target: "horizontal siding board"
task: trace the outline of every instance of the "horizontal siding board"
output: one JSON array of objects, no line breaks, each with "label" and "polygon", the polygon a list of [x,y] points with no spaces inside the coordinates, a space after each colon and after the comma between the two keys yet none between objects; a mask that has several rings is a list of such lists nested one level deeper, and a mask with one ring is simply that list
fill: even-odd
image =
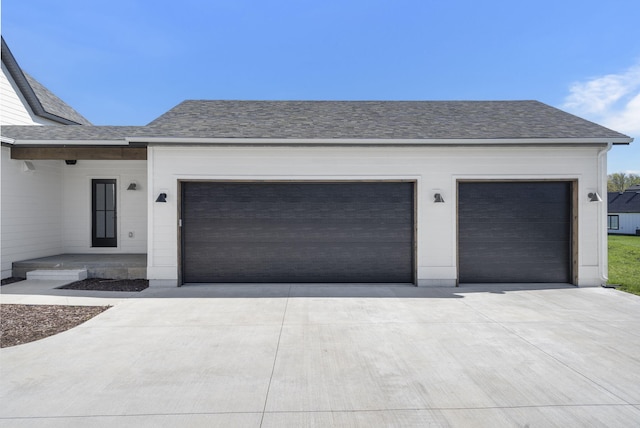
[{"label": "horizontal siding board", "polygon": [[27,172],[23,171],[23,161],[10,160],[10,147],[2,147],[1,185],[2,201],[1,254],[2,276],[11,275],[12,262],[56,254],[62,252],[62,243],[63,235],[61,227],[62,219],[62,173],[60,163],[55,161],[33,161],[34,170]]},{"label": "horizontal siding board", "polygon": [[[113,252],[128,253],[147,253],[147,202],[146,179],[147,167],[145,161],[133,160],[82,160],[73,166],[64,166],[64,207],[64,252],[71,253]],[[118,185],[117,193],[118,203],[118,248],[91,247],[91,180],[95,178],[116,178]],[[138,190],[130,191],[126,189],[132,181],[138,184]],[[129,237],[128,232],[133,232],[133,238]]]},{"label": "horizontal siding board", "polygon": [[[421,283],[427,284],[429,278],[447,278],[449,285],[458,279],[457,225],[456,218],[457,180],[534,180],[538,179],[579,180],[580,196],[579,209],[580,221],[576,239],[579,245],[576,268],[579,284],[599,284],[598,268],[600,254],[593,230],[606,225],[595,204],[586,204],[584,189],[595,188],[599,185],[597,163],[598,147],[577,146],[569,147],[552,146],[537,147],[367,147],[365,151],[360,147],[283,147],[195,146],[173,147],[157,145],[150,149],[150,177],[154,184],[153,199],[162,188],[169,190],[169,203],[165,204],[150,203],[151,232],[149,266],[169,264],[174,269],[171,278],[178,280],[181,263],[179,243],[177,235],[178,209],[171,206],[179,200],[171,195],[178,192],[174,180],[221,180],[249,182],[259,180],[416,180],[417,215],[416,226],[416,267]],[[433,193],[436,188],[441,190],[446,202],[442,204],[433,204]],[[158,259],[156,250],[166,247],[170,250],[169,256]]]},{"label": "horizontal siding board", "polygon": [[2,73],[0,76],[0,90],[2,94],[2,100],[0,103],[0,116],[2,125],[31,125],[35,124],[30,110],[27,106],[26,102],[17,91],[17,87],[13,81],[3,63],[2,66]]}]

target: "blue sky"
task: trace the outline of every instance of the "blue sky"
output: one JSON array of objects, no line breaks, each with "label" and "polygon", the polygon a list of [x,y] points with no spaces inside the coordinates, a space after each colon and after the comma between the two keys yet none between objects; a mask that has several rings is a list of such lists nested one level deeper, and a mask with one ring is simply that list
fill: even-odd
[{"label": "blue sky", "polygon": [[[442,100],[494,100],[537,99],[632,136],[640,138],[640,38],[638,34],[639,0],[538,0],[534,1],[402,0],[324,0],[320,1],[196,0],[167,1],[161,0],[2,0],[2,34],[22,67],[95,124],[118,125],[144,125],[185,99]],[[640,173],[640,140],[630,146],[615,146],[609,156],[609,172],[624,171]]]}]

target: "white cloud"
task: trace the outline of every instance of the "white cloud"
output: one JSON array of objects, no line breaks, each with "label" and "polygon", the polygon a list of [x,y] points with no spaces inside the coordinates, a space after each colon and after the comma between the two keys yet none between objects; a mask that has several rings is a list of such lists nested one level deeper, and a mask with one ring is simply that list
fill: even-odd
[{"label": "white cloud", "polygon": [[582,82],[573,83],[569,89],[570,93],[565,99],[562,108],[576,114],[615,130],[634,137],[640,135],[640,64],[638,64],[619,74],[611,74],[595,78]]}]

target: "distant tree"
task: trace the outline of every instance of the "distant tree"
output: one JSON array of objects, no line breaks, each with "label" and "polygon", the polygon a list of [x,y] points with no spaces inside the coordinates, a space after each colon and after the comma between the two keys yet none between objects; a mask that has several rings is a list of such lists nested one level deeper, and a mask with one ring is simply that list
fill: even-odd
[{"label": "distant tree", "polygon": [[614,173],[608,175],[608,182],[607,186],[609,192],[624,192],[628,188],[633,185],[640,184],[640,175],[632,174],[627,174],[623,172],[621,173]]}]

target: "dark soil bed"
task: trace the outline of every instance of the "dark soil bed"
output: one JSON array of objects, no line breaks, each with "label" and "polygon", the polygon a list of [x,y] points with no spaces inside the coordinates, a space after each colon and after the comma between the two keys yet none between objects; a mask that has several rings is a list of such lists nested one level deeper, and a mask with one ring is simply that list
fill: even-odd
[{"label": "dark soil bed", "polygon": [[0,348],[9,347],[34,341],[62,332],[79,325],[99,314],[109,308],[109,306],[77,306],[3,304],[0,307]]},{"label": "dark soil bed", "polygon": [[138,292],[148,288],[148,280],[142,279],[125,279],[119,280],[115,279],[95,278],[89,278],[84,280],[78,281],[59,287],[61,289],[85,290],[100,291],[113,291]]},{"label": "dark soil bed", "polygon": [[1,285],[6,285],[21,281],[25,280],[25,278],[15,277],[10,277],[1,280]]}]

